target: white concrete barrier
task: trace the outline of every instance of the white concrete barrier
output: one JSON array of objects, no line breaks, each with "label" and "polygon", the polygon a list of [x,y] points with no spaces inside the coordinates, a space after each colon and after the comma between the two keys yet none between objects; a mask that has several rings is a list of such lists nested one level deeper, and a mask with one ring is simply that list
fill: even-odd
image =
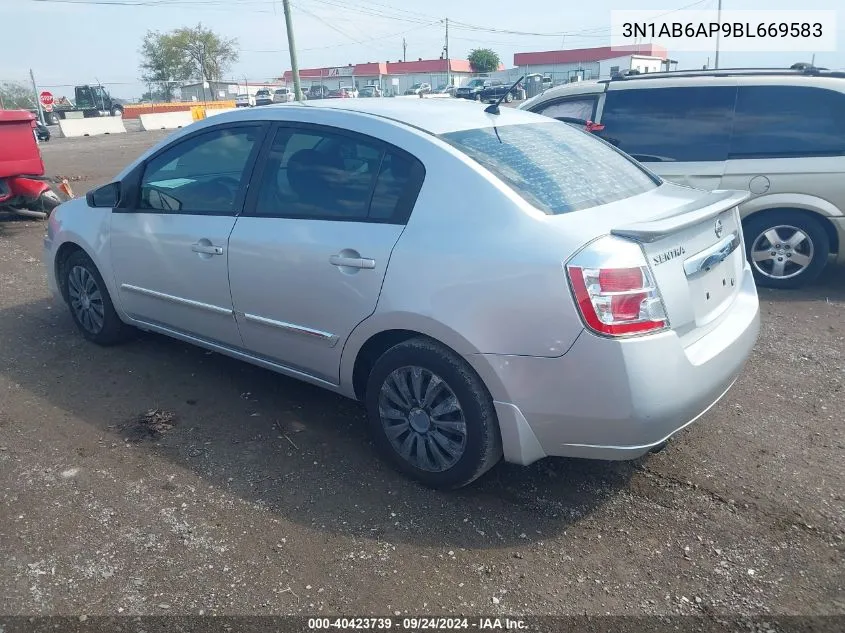
[{"label": "white concrete barrier", "polygon": [[59,119],[59,127],[61,136],[67,138],[73,137],[92,136],[106,134],[126,133],[122,118],[107,116],[105,117],[94,117],[78,119]]},{"label": "white concrete barrier", "polygon": [[191,111],[175,111],[171,112],[142,114],[139,117],[142,130],[147,131],[167,129],[178,129],[189,125],[194,122]]},{"label": "white concrete barrier", "polygon": [[238,109],[236,108],[205,108],[205,114],[206,118],[211,116],[220,114]]}]

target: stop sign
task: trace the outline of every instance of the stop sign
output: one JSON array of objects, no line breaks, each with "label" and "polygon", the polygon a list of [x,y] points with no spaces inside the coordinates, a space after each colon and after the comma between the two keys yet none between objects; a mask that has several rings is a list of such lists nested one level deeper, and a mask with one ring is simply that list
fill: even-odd
[{"label": "stop sign", "polygon": [[41,104],[46,111],[51,111],[52,109],[54,99],[52,94],[48,91],[44,91],[40,93],[39,98]]}]

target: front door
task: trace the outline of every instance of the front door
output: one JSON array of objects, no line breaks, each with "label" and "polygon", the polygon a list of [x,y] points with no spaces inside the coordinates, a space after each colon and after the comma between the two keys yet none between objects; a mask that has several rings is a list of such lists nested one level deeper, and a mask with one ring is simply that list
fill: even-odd
[{"label": "front door", "polygon": [[658,175],[670,182],[706,190],[720,189],[729,149],[736,97],[735,79],[726,79],[731,85],[675,87],[651,87],[652,79],[634,79],[612,83],[607,91],[599,122],[605,127],[599,135],[630,155]]},{"label": "front door", "polygon": [[345,341],[356,326],[374,312],[391,252],[402,232],[421,185],[424,171],[421,164],[408,154],[367,137],[328,127],[299,125],[279,127],[267,156],[257,170],[243,218],[239,218],[229,241],[229,271],[234,305],[245,347],[257,355],[334,384],[338,383],[340,357]]},{"label": "front door", "polygon": [[169,146],[145,163],[139,184],[127,195],[130,201],[125,208],[115,208],[112,214],[110,246],[116,285],[122,307],[133,319],[165,327],[225,345],[241,347],[241,340],[233,313],[227,270],[229,237],[244,199],[247,182],[260,144],[262,124],[223,125],[197,133]]}]

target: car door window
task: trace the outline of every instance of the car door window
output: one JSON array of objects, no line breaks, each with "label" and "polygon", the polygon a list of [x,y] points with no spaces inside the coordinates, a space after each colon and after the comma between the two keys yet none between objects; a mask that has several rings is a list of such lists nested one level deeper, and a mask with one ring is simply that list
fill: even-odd
[{"label": "car door window", "polygon": [[735,127],[730,150],[730,158],[760,158],[810,156],[835,156],[845,154],[845,94],[830,90],[812,87],[771,86],[740,86],[737,99]]},{"label": "car door window", "polygon": [[261,174],[253,212],[256,216],[389,222],[404,222],[419,190],[421,165],[402,152],[387,150],[380,143],[362,138],[324,130],[288,128],[282,127],[277,131]]},{"label": "car door window", "polygon": [[592,120],[594,116],[596,97],[592,97],[574,98],[546,103],[533,110],[533,111],[546,116],[567,122]]},{"label": "car door window", "polygon": [[236,213],[236,204],[244,179],[244,173],[259,139],[261,126],[257,125],[213,130],[190,138],[166,150],[147,163],[141,181],[139,209],[162,212],[232,214]]},{"label": "car door window", "polygon": [[611,90],[607,91],[601,119],[604,129],[599,135],[641,162],[723,161],[727,160],[737,88],[728,86],[712,87],[650,88]]}]

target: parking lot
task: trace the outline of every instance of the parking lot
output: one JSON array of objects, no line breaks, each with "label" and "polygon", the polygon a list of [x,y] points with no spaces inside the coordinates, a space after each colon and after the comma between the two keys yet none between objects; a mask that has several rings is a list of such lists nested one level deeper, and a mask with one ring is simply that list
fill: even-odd
[{"label": "parking lot", "polygon": [[[270,372],[152,334],[113,349],[93,346],[78,334],[65,307],[49,299],[40,262],[43,221],[0,221],[0,590],[7,613],[83,614],[457,614],[841,614],[845,608],[845,475],[843,421],[845,406],[845,273],[829,267],[820,281],[804,291],[761,291],[762,333],[747,369],[727,397],[661,452],[632,463],[549,459],[525,468],[501,464],[476,483],[455,493],[434,492],[410,482],[381,462],[367,436],[362,409],[355,403]],[[131,132],[115,136],[54,140],[41,146],[49,174],[67,177],[78,195],[103,182],[166,133]]]}]

